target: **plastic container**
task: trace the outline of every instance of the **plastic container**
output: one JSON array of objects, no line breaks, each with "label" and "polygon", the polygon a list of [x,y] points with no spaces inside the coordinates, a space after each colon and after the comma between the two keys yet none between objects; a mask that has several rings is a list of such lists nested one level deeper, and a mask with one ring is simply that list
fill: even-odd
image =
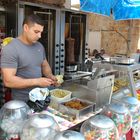
[{"label": "plastic container", "polygon": [[81,127],[80,132],[84,134],[86,140],[119,140],[119,136],[118,131],[114,123],[109,117],[102,115],[97,115],[95,116],[94,116],[84,122]]},{"label": "plastic container", "polygon": [[71,98],[72,92],[67,90],[59,89],[55,89],[50,91],[51,97],[52,102],[55,102],[60,103],[65,101]]}]

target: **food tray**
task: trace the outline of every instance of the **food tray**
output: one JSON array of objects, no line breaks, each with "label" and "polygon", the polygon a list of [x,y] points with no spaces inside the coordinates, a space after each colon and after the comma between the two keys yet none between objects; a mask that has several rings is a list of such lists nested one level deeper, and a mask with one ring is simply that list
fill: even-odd
[{"label": "food tray", "polygon": [[130,65],[134,63],[135,61],[135,60],[131,58],[127,58],[117,57],[112,57],[110,61],[113,63],[118,64],[126,65]]},{"label": "food tray", "polygon": [[[64,113],[62,114],[66,114],[72,116],[73,116],[74,119],[80,119],[84,116],[90,113],[93,113],[95,110],[95,103],[82,99],[77,98],[73,98],[64,102],[60,103],[58,108],[59,112]],[[84,106],[84,107],[80,109],[79,107],[79,109],[68,107],[70,106],[66,106],[66,105],[68,102],[72,102],[72,106],[73,104],[73,100],[75,103],[79,102],[85,105]]]},{"label": "food tray", "polygon": [[[52,100],[52,102],[57,102],[57,103],[60,103],[65,101],[71,98],[71,94],[73,93],[71,91],[68,91],[68,90],[63,90],[63,89],[55,89],[50,91],[50,94],[51,94],[51,100]],[[65,96],[62,95],[63,93]],[[58,95],[58,96],[55,96],[55,95]],[[62,95],[62,98],[61,95]],[[60,94],[59,93],[60,93]],[[58,95],[59,94],[59,95]]]}]

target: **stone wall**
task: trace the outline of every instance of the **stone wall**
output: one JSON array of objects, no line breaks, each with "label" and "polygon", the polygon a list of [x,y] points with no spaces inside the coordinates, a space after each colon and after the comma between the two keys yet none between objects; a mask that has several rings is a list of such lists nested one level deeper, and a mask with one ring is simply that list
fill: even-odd
[{"label": "stone wall", "polygon": [[88,15],[89,17],[89,26],[88,24],[89,31],[100,31],[101,33],[101,45],[100,47],[105,49],[105,50],[109,55],[113,55],[116,53],[122,54],[126,54],[127,52],[128,56],[130,53],[136,52],[138,46],[138,42],[140,35],[140,20],[129,20],[119,21],[115,21],[110,17],[103,16],[95,14],[94,15],[93,13]]},{"label": "stone wall", "polygon": [[[89,19],[89,23],[88,25],[89,31],[94,32],[101,32],[101,43],[98,44],[101,44],[100,48],[104,48],[106,52],[110,55],[114,55],[115,53],[126,54],[126,53],[129,54],[135,52],[136,52],[137,48],[138,48],[138,44],[140,33],[140,20],[133,20],[119,21],[115,21],[110,17],[103,16],[91,13],[92,14],[88,14]],[[42,3],[63,7],[66,0],[22,0],[25,1],[36,3]],[[0,5],[2,4],[6,4],[10,2],[10,3],[18,1],[19,0],[2,0],[0,1]],[[139,43],[139,47],[140,49],[140,45]]]}]

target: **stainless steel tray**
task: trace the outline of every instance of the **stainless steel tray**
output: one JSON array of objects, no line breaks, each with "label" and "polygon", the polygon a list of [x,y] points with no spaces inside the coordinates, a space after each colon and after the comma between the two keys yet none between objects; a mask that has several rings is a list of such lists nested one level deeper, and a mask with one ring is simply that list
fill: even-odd
[{"label": "stainless steel tray", "polygon": [[115,62],[113,63],[118,64],[130,65],[134,63],[136,61],[134,59],[130,58],[125,58],[117,57],[113,57],[115,58],[111,58],[111,62]]},{"label": "stainless steel tray", "polygon": [[[58,110],[62,113],[68,115],[73,116],[74,119],[79,119],[83,117],[83,116],[88,114],[91,113],[95,112],[95,103],[82,99],[77,98],[73,98],[69,100],[68,100],[65,102],[59,104]],[[87,107],[85,107],[81,109],[76,109],[63,105],[67,102],[69,102],[70,101],[79,101],[87,105],[85,106]]]}]

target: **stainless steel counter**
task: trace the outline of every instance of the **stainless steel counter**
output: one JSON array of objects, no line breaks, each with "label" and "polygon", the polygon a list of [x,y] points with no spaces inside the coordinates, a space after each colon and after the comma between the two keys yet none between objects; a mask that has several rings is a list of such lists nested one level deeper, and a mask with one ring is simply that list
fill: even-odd
[{"label": "stainless steel counter", "polygon": [[[72,96],[77,97],[79,98],[83,96],[88,95],[94,91],[92,90],[90,90],[87,86],[87,84],[88,80],[86,79],[83,79],[79,80],[72,80],[64,83],[62,87],[62,89],[64,89],[68,90],[72,92]],[[92,98],[93,102],[95,101],[94,97],[93,100]]]},{"label": "stainless steel counter", "polygon": [[[98,110],[98,109],[103,107],[104,105],[109,103],[112,95],[112,88],[114,80],[115,79],[111,80],[115,77],[113,76],[114,77],[111,76],[106,76],[108,77],[99,78],[99,82],[98,80],[93,80],[89,79],[91,80],[85,78],[77,80],[73,80],[65,82],[64,83],[61,88],[67,90],[71,91],[72,92],[72,96],[75,97],[82,99],[85,99],[90,101],[94,103],[96,103],[96,110]],[[90,87],[88,87],[88,85],[90,82]],[[101,83],[102,80],[102,85]]]}]

